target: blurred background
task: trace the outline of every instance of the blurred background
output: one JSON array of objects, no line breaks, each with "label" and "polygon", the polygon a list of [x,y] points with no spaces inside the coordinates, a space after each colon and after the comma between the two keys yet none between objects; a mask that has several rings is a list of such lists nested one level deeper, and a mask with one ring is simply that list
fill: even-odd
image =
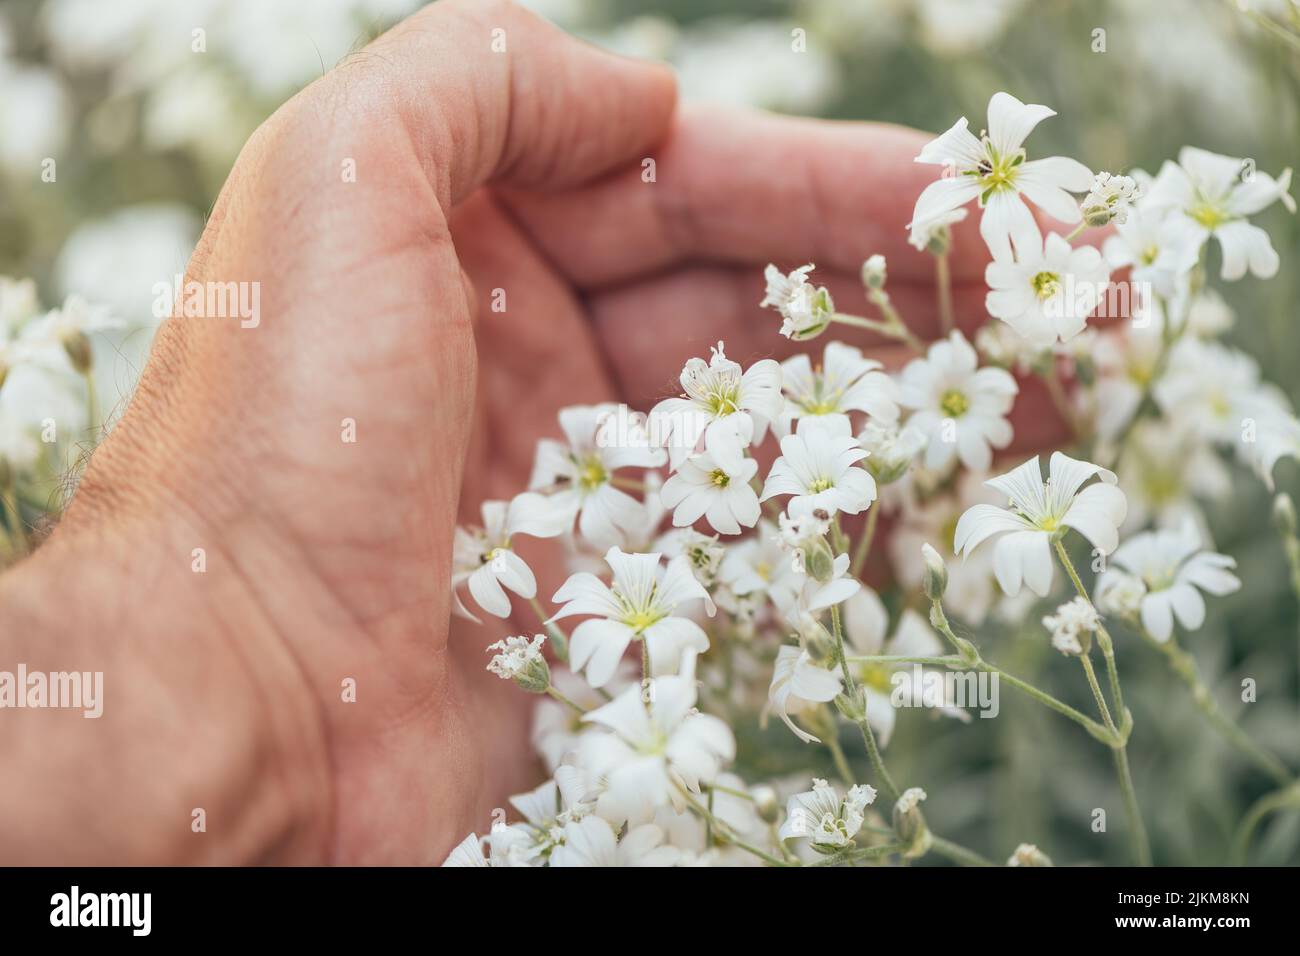
[{"label": "blurred background", "polygon": [[[1156,169],[1185,143],[1249,159],[1273,175],[1300,161],[1300,46],[1282,33],[1300,34],[1300,7],[1290,0],[527,0],[524,4],[571,31],[619,51],[668,60],[676,66],[684,96],[832,118],[886,120],[939,131],[964,114],[980,129],[990,93],[1003,88],[1025,101],[1050,104],[1061,115],[1034,134],[1035,155],[1073,155],[1095,170]],[[181,272],[218,191],[247,135],[287,97],[420,4],[409,0],[5,0],[0,5],[0,276],[31,277],[47,309],[74,292],[107,305],[134,325],[96,353],[101,406],[112,411],[128,397],[152,333],[152,286]],[[1087,828],[1099,788],[1114,788],[1109,756],[1067,722],[1051,719],[1010,694],[1003,694],[1003,719],[971,723],[902,720],[887,754],[896,777],[927,787],[927,813],[947,836],[1001,859],[1021,841],[1037,843],[1061,862],[1124,862],[1123,841],[1097,839]],[[1212,603],[1208,625],[1186,641],[1227,711],[1293,767],[1300,765],[1300,670],[1296,607],[1263,485],[1243,469],[1231,495],[1209,514],[1217,548],[1236,557],[1245,589]],[[1176,864],[1224,862],[1236,821],[1269,783],[1213,737],[1160,658],[1119,636],[1125,694],[1138,724],[1129,751],[1158,862]],[[1255,220],[1270,233],[1284,265],[1275,280],[1218,284],[1238,316],[1229,340],[1258,358],[1265,375],[1299,401],[1300,222],[1277,205]],[[1082,708],[1088,704],[1030,617],[1037,639],[995,635],[989,656],[1011,670],[1033,676]],[[1267,823],[1251,859],[1261,863],[1300,863],[1300,813]],[[38,418],[57,400],[34,381],[5,388],[0,413]],[[742,760],[758,771],[794,739],[771,732],[742,742]],[[1278,468],[1279,490],[1300,491],[1298,469],[1286,462]],[[1259,682],[1258,703],[1240,703],[1241,678]],[[806,30],[806,51],[791,49],[794,29]],[[1110,793],[1115,827],[1123,827],[1118,796]]]}]

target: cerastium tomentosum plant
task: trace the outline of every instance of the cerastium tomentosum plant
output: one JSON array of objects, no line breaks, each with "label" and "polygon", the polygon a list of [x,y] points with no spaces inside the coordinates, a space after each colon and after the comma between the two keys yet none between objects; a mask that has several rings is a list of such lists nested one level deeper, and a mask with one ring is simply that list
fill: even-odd
[{"label": "cerastium tomentosum plant", "polygon": [[[963,117],[916,157],[943,170],[917,200],[908,240],[935,260],[937,341],[925,343],[891,298],[885,258],[866,257],[861,274],[869,315],[842,311],[811,266],[767,267],[761,305],[780,314],[779,334],[801,344],[840,328],[864,328],[915,353],[895,372],[841,340],[783,361],[738,362],[720,342],[709,355],[685,358],[681,393],[641,416],[622,406],[574,406],[560,413],[562,440],[541,441],[531,487],[512,501],[484,505],[484,528],[462,530],[453,577],[458,607],[503,618],[531,607],[542,633],[493,642],[490,671],[540,695],[533,737],[551,779],[511,800],[520,819],[465,838],[448,865],[883,865],[933,854],[967,865],[988,865],[986,857],[943,837],[944,824],[923,814],[927,782],[902,779],[885,760],[895,726],[917,707],[968,720],[973,706],[995,715],[1001,685],[1081,727],[1083,745],[1110,749],[1116,783],[1098,781],[1098,802],[1117,783],[1133,862],[1151,863],[1141,787],[1127,753],[1140,727],[1125,704],[1118,657],[1146,644],[1163,653],[1215,730],[1278,782],[1279,790],[1243,821],[1243,846],[1263,813],[1292,799],[1293,773],[1222,710],[1174,633],[1199,629],[1211,598],[1239,589],[1232,558],[1209,549],[1199,508],[1221,490],[1228,451],[1268,482],[1281,457],[1300,457],[1300,422],[1247,356],[1217,341],[1231,315],[1207,284],[1205,246],[1213,238],[1222,249],[1221,279],[1269,278],[1280,266],[1267,234],[1248,219],[1277,200],[1293,211],[1289,169],[1276,179],[1239,160],[1188,147],[1156,173],[1096,174],[1069,157],[1031,158],[1024,143],[1052,110],[997,92],[979,136]],[[1091,715],[991,661],[979,630],[992,620],[1026,622],[1038,614],[1042,641],[1078,663]],[[988,321],[971,336],[955,328],[948,264],[954,228],[974,206],[992,260],[986,270]],[[564,537],[572,573],[545,606],[513,540],[518,536]],[[1071,432],[1047,457],[1010,455],[1018,423],[1055,413]],[[1056,408],[1016,406],[1023,380],[1037,376]],[[862,569],[874,559],[892,571],[887,602],[863,581]],[[1048,854],[1027,843],[1007,850],[1009,865],[1052,865]],[[1085,227],[1114,225],[1103,247],[1073,244]],[[1300,570],[1293,509],[1283,535]],[[1084,548],[1097,581],[1091,590],[1075,562]],[[881,512],[891,514],[892,541],[876,535]],[[1028,203],[1061,226],[1044,234]]]}]

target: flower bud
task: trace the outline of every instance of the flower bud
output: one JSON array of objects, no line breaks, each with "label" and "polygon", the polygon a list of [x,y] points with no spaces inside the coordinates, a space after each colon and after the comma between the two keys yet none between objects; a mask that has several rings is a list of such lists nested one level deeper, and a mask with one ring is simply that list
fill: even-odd
[{"label": "flower bud", "polygon": [[823,625],[815,620],[810,620],[802,636],[802,646],[814,663],[824,667],[829,665],[833,662],[835,654],[835,646],[833,638]]},{"label": "flower bud", "polygon": [[815,580],[822,583],[830,581],[834,576],[834,565],[835,555],[827,539],[822,536],[811,536],[803,540],[802,549],[804,556],[805,570]]},{"label": "flower bud", "polygon": [[946,565],[941,555],[928,543],[923,543],[921,550],[924,563],[923,589],[926,596],[930,601],[935,602],[941,600],[946,590],[948,582],[948,573]]},{"label": "flower bud", "polygon": [[71,330],[61,335],[60,339],[66,354],[74,368],[78,373],[84,376],[89,372],[93,361],[93,353],[90,341],[84,333],[78,330]]},{"label": "flower bud", "polygon": [[780,816],[781,805],[775,790],[767,785],[758,785],[751,788],[750,793],[755,810],[760,819],[769,824],[777,822]]},{"label": "flower bud", "polygon": [[878,254],[874,254],[865,261],[861,270],[861,277],[864,284],[868,289],[880,290],[884,288],[887,277],[885,256]]},{"label": "flower bud", "polygon": [[919,805],[927,796],[924,790],[917,787],[907,789],[900,797],[893,808],[893,823],[896,834],[907,847],[902,855],[907,858],[914,858],[924,855],[932,846],[932,838]]},{"label": "flower bud", "polygon": [[853,695],[842,693],[834,698],[835,705],[840,714],[847,720],[854,723],[859,723],[865,719],[866,709],[865,690],[861,687],[856,687]]}]

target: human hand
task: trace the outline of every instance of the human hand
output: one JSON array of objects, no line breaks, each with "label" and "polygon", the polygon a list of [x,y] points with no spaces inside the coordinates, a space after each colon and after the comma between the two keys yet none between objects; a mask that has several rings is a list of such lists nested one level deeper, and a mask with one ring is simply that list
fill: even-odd
[{"label": "human hand", "polygon": [[[432,863],[521,781],[510,776],[526,766],[526,701],[484,671],[486,642],[538,628],[530,611],[497,631],[449,624],[452,529],[485,498],[509,497],[525,485],[537,437],[553,434],[558,407],[576,402],[621,400],[640,408],[673,391],[682,360],[725,338],[731,357],[786,356],[773,316],[758,311],[763,263],[794,267],[810,256],[840,303],[860,295],[859,264],[871,252],[890,258],[890,293],[919,336],[935,337],[932,260],[905,246],[911,200],[934,173],[910,162],[928,136],[887,125],[822,123],[711,109],[676,110],[673,78],[663,67],[616,58],[575,41],[509,4],[443,1],[413,17],[283,106],[244,147],[190,264],[187,281],[260,283],[262,319],[255,329],[216,319],[171,319],[161,329],[131,409],[96,454],[62,526],[32,559],[1,581],[8,644],[30,668],[103,670],[108,698],[100,721],[64,720],[29,711],[1,724],[0,752],[33,781],[29,793],[0,797],[0,820],[30,821],[1,842],[17,860]],[[984,244],[962,223],[952,256],[959,325],[982,319]],[[70,818],[95,821],[75,843],[57,843]],[[192,832],[193,808],[206,809],[207,833]],[[562,575],[538,568],[544,597]],[[492,311],[494,289],[505,290],[506,311]],[[343,682],[355,680],[356,702],[344,701]],[[645,158],[655,159],[654,182],[643,179]],[[492,51],[497,28],[507,52]]]}]

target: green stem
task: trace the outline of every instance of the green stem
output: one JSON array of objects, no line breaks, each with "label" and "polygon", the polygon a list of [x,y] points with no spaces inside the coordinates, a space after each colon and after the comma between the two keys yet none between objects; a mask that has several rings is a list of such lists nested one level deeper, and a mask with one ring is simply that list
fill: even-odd
[{"label": "green stem", "polygon": [[931,622],[958,652],[957,662],[975,669],[998,675],[1000,681],[1004,681],[1033,699],[1082,726],[1091,735],[1110,746],[1113,738],[1108,730],[1084,714],[1028,682],[1016,677],[1003,669],[983,659],[974,645],[957,637],[953,631],[939,601],[932,601]]},{"label": "green stem", "polygon": [[1250,843],[1258,826],[1270,813],[1289,808],[1300,809],[1300,782],[1265,795],[1253,804],[1241,822],[1234,840],[1234,861],[1238,866],[1247,864]]},{"label": "green stem", "polygon": [[902,342],[919,354],[925,354],[926,349],[924,343],[911,332],[892,309],[892,304],[889,310],[894,316],[896,321],[889,320],[888,315],[885,321],[845,313],[835,312],[830,321],[870,330],[882,336]]},{"label": "green stem", "polygon": [[947,336],[955,327],[955,323],[951,287],[951,276],[948,255],[946,251],[935,256],[935,262],[937,293],[939,307],[940,325],[943,335]]},{"label": "green stem", "polygon": [[[901,793],[886,768],[873,732],[864,714],[860,719],[854,721],[859,728],[875,776],[891,802],[897,801]],[[838,606],[832,604],[831,613],[836,657],[844,677],[848,697],[856,703],[859,699],[857,685],[846,659]]]},{"label": "green stem", "polygon": [[530,603],[540,622],[546,630],[557,659],[567,665],[569,661],[568,639],[562,629],[554,623],[548,623],[548,615],[538,599],[534,596],[530,599]]},{"label": "green stem", "polygon": [[876,506],[868,509],[865,527],[862,535],[858,542],[854,552],[850,569],[850,574],[855,577],[859,575],[870,550],[876,532],[880,510],[878,502]]},{"label": "green stem", "polygon": [[587,710],[566,696],[552,685],[547,687],[546,694],[572,709],[580,715],[585,715]]},{"label": "green stem", "polygon": [[712,831],[713,835],[736,847],[761,859],[770,865],[781,867],[799,865],[773,856],[740,840],[729,826],[716,818],[709,809],[700,803],[683,787],[677,786],[678,792],[689,806],[703,818]]},{"label": "green stem", "polygon": [[844,659],[849,663],[872,664],[900,664],[911,663],[941,667],[959,667],[966,663],[964,659],[956,655],[940,656],[873,655],[864,655],[860,656],[848,656]]},{"label": "green stem", "polygon": [[834,866],[844,863],[851,863],[862,859],[877,858],[901,852],[908,848],[902,844],[886,844],[884,845],[839,851],[808,865],[812,867],[821,867]]},{"label": "green stem", "polygon": [[[1128,719],[1124,705],[1113,649],[1113,642],[1108,631],[1099,621],[1096,632],[1099,645],[1102,651],[1106,666],[1111,693],[1120,722],[1126,724]],[[1055,542],[1056,553],[1072,582],[1079,596],[1092,605],[1091,597],[1083,585],[1060,539]]]},{"label": "green stem", "polygon": [[932,851],[962,866],[975,867],[991,867],[996,865],[978,853],[951,841],[931,834],[931,847]]},{"label": "green stem", "polygon": [[825,743],[830,752],[837,771],[846,786],[851,787],[855,785],[856,781],[846,756],[839,742],[833,720],[831,718],[829,731],[825,735]]}]

